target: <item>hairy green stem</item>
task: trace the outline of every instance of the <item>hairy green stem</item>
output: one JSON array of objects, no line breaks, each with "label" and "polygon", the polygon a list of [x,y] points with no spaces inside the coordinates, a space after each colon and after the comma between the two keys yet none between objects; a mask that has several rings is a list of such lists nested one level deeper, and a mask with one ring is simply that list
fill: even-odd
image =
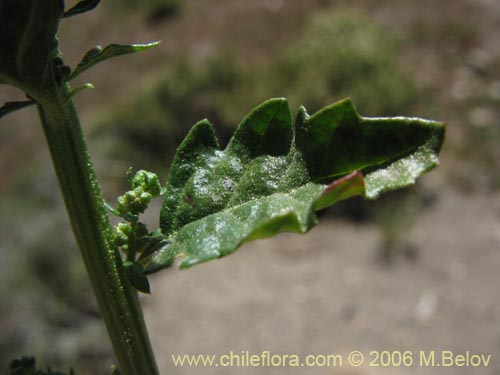
[{"label": "hairy green stem", "polygon": [[96,180],[76,111],[69,95],[70,89],[66,84],[57,96],[38,105],[39,112],[46,138],[75,236],[79,246],[104,320],[117,358],[122,375],[159,375],[136,292],[132,288],[125,274],[120,256],[112,241],[112,230],[104,205],[100,189]]}]

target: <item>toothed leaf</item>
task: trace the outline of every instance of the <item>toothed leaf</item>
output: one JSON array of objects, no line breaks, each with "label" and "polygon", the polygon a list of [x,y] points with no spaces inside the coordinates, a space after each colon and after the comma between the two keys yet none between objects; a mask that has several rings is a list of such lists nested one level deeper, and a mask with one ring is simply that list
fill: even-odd
[{"label": "toothed leaf", "polygon": [[360,194],[371,199],[384,192],[412,184],[416,177],[438,165],[437,155],[443,140],[444,128],[442,123],[414,118],[366,118],[359,116],[349,99],[338,102],[310,116],[302,107],[293,121],[288,104],[285,99],[272,99],[255,108],[242,122],[224,151],[219,148],[211,124],[205,120],[195,125],[179,148],[172,166],[160,218],[161,230],[169,242],[154,254],[146,270],[150,273],[172,265],[176,258],[180,258],[180,267],[184,268],[232,253],[243,243],[256,239],[269,237],[284,231],[304,233],[316,224],[315,211],[329,206],[340,200]]}]

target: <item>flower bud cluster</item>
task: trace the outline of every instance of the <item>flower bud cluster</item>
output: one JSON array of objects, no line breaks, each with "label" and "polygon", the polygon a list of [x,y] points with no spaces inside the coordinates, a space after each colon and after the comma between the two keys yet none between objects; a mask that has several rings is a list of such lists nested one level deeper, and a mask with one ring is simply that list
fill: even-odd
[{"label": "flower bud cluster", "polygon": [[108,209],[116,215],[121,217],[126,221],[115,224],[114,231],[114,242],[116,246],[122,250],[125,256],[123,264],[129,280],[136,289],[145,293],[149,293],[149,284],[144,269],[144,262],[147,261],[148,257],[167,242],[159,230],[151,232],[149,232],[145,224],[139,221],[139,215],[144,212],[153,197],[158,196],[162,194],[162,189],[157,175],[148,171],[140,170],[132,177],[132,170],[129,168],[128,175],[129,182],[131,189],[117,199],[117,205],[116,209],[108,205]]},{"label": "flower bud cluster", "polygon": [[128,214],[137,215],[144,212],[153,197],[158,196],[161,192],[161,187],[158,176],[151,172],[140,170],[136,174],[131,181],[132,190],[128,191],[123,195],[118,198],[117,211],[123,216]]}]

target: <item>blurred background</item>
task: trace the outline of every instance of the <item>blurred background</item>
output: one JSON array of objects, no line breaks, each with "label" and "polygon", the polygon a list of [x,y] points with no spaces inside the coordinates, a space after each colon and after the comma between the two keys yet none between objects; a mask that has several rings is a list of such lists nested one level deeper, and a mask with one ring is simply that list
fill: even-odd
[{"label": "blurred background", "polygon": [[[441,157],[441,167],[420,179],[416,186],[372,202],[352,199],[320,214],[320,224],[309,235],[283,234],[274,239],[247,244],[232,256],[184,271],[168,270],[152,277],[152,295],[141,299],[161,372],[167,374],[424,374],[500,374],[500,110],[500,2],[493,0],[416,1],[404,0],[250,0],[107,0],[91,13],[63,21],[59,33],[66,64],[75,67],[85,51],[98,44],[140,42],[162,39],[160,47],[140,55],[102,63],[79,78],[79,83],[92,82],[96,88],[79,94],[76,101],[93,160],[106,198],[113,202],[126,188],[126,168],[155,170],[165,182],[175,148],[195,122],[206,117],[214,124],[223,145],[243,116],[254,106],[273,96],[289,97],[293,110],[303,103],[311,112],[349,95],[363,116],[409,115],[447,121],[447,137]],[[71,366],[80,374],[108,374],[114,357],[72,236],[35,109],[31,108],[0,119],[0,374],[7,370],[9,360],[27,354],[36,355],[40,364],[63,370]],[[458,354],[468,352],[493,355],[489,368],[410,368],[406,369],[348,368],[246,368],[174,368],[169,354],[225,354],[231,350],[291,354],[344,354],[354,350],[451,350]],[[22,93],[0,86],[0,102],[22,99]],[[156,226],[160,202],[154,202],[146,221]]]}]

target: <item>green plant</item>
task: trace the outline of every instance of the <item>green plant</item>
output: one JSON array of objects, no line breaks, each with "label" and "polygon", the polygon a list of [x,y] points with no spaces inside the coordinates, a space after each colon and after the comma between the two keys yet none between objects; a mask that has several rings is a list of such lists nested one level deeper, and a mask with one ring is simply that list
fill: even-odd
[{"label": "green plant", "polygon": [[[155,174],[142,170],[128,173],[130,190],[117,199],[116,208],[104,202],[90,161],[72,98],[90,84],[71,89],[70,81],[95,64],[115,56],[144,50],[156,45],[115,45],[91,49],[73,71],[65,65],[55,36],[61,19],[91,10],[98,4],[99,0],[82,0],[65,13],[63,1],[5,0],[0,3],[0,15],[4,30],[0,37],[0,83],[13,85],[26,93],[28,101],[7,103],[1,110],[1,115],[32,104],[37,107],[76,240],[79,246],[118,361],[121,375],[137,374],[150,375],[158,373],[135,290],[149,292],[147,275],[170,266],[179,258],[181,269],[230,254],[245,242],[271,236],[282,231],[307,232],[316,222],[315,211],[357,194],[373,200],[384,192],[412,184],[417,177],[438,164],[437,156],[444,137],[443,123],[413,118],[366,118],[359,116],[350,100],[342,100],[311,115],[301,106],[294,118],[285,99],[272,99],[255,108],[239,125],[226,148],[220,148],[211,124],[205,119],[194,126],[179,147],[170,170],[168,182],[163,187]],[[139,220],[152,197],[164,195],[159,228],[151,231]],[[12,373],[37,374],[32,359],[12,363]],[[113,229],[110,225],[106,209],[124,220]]]}]

